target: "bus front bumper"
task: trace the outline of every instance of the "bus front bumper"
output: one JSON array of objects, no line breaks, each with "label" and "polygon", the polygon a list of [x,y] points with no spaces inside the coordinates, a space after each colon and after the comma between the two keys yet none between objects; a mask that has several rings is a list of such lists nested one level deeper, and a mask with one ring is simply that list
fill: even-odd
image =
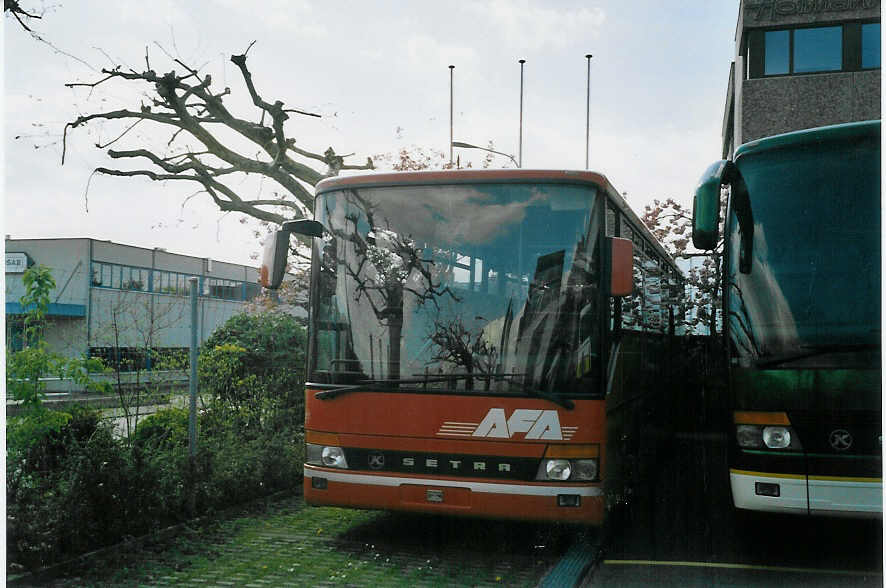
[{"label": "bus front bumper", "polygon": [[304,465],[304,495],[306,503],[314,505],[421,512],[477,517],[543,521],[559,521],[595,525],[602,524],[604,508],[602,484],[586,485],[555,485],[529,482],[509,483],[426,477],[412,477],[354,472]]},{"label": "bus front bumper", "polygon": [[730,469],[730,480],[734,504],[736,508],[760,511],[850,517],[882,517],[882,480],[869,478],[832,477],[766,473]]}]

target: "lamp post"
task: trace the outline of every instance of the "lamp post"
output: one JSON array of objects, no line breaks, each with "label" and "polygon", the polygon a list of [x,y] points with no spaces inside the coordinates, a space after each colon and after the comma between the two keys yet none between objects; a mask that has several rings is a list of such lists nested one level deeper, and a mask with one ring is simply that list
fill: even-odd
[{"label": "lamp post", "polygon": [[519,59],[520,69],[520,102],[519,125],[518,161],[517,166],[518,168],[522,166],[522,146],[523,124],[523,77],[524,65],[526,61],[525,59]]},{"label": "lamp post", "polygon": [[452,149],[453,133],[453,71],[455,67],[454,65],[449,65],[450,75],[450,160],[449,162],[451,167],[453,163],[453,151]]},{"label": "lamp post", "polygon": [[586,114],[586,151],[585,166],[586,170],[589,169],[589,131],[590,109],[590,66],[592,54],[586,54],[585,56],[587,60],[587,91]]},{"label": "lamp post", "polygon": [[521,167],[519,162],[512,155],[502,152],[487,148],[482,147],[467,143],[463,142],[457,142],[453,141],[451,144],[451,147],[463,148],[468,149],[476,149],[489,152],[495,154],[503,156],[508,158],[514,163],[517,168]]}]

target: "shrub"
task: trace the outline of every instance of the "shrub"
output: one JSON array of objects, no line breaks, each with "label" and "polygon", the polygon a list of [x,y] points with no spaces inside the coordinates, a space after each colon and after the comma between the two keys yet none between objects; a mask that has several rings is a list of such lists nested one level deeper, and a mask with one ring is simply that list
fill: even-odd
[{"label": "shrub", "polygon": [[189,411],[179,408],[167,408],[148,416],[139,423],[135,433],[133,442],[134,446],[144,451],[170,450],[179,447],[188,447],[189,441],[188,429],[189,425]]},{"label": "shrub", "polygon": [[303,394],[306,330],[293,316],[279,312],[265,312],[253,315],[243,314],[234,316],[205,342],[200,357],[198,367],[201,394],[208,394],[212,408],[222,420],[230,419],[245,437],[253,440],[260,430],[282,431],[302,425],[304,416],[304,401]]},{"label": "shrub", "polygon": [[201,388],[211,399],[199,419],[198,452],[192,461],[188,454],[188,411],[174,408],[161,411],[142,420],[129,443],[114,436],[111,426],[96,411],[76,409],[68,413],[46,411],[37,398],[26,415],[10,418],[7,424],[7,561],[35,568],[176,522],[296,485],[301,480],[303,457],[303,394],[304,328],[289,315],[268,313],[234,317],[208,340],[200,357]]}]

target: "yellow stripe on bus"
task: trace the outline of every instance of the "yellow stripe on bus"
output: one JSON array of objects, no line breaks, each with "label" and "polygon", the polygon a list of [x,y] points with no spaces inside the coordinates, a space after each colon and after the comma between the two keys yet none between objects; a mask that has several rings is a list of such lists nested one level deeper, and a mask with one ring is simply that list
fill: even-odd
[{"label": "yellow stripe on bus", "polygon": [[807,475],[797,474],[793,474],[773,473],[739,470],[730,468],[730,473],[735,474],[748,476],[763,477],[775,478],[798,479],[805,480]]},{"label": "yellow stripe on bus", "polygon": [[808,476],[810,480],[823,481],[855,482],[866,483],[882,483],[882,478],[851,477],[829,476],[819,476],[812,475]]},{"label": "yellow stripe on bus", "polygon": [[603,563],[607,565],[636,565],[659,566],[686,567],[713,568],[769,571],[784,572],[794,572],[820,574],[832,574],[854,576],[882,576],[882,572],[876,571],[842,570],[774,566],[730,563],[708,562],[678,561],[634,560],[604,560]]},{"label": "yellow stripe on bus", "polygon": [[[821,481],[853,482],[862,483],[882,483],[882,478],[857,477],[827,476],[809,475],[808,480]],[[807,475],[797,474],[790,474],[763,472],[750,471],[734,469],[730,468],[730,473],[747,476],[775,478],[798,479],[806,479]]]}]

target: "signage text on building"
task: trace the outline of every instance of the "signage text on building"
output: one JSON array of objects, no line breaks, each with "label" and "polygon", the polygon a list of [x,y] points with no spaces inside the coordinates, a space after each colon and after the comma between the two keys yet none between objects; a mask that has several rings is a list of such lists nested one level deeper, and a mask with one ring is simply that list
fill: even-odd
[{"label": "signage text on building", "polygon": [[28,255],[22,252],[6,252],[6,273],[24,273],[30,265]]},{"label": "signage text on building", "polygon": [[816,15],[831,12],[842,12],[865,9],[867,10],[879,7],[881,0],[764,0],[746,3],[747,14],[755,21],[769,21],[776,20],[780,17],[786,17],[798,15]]}]

